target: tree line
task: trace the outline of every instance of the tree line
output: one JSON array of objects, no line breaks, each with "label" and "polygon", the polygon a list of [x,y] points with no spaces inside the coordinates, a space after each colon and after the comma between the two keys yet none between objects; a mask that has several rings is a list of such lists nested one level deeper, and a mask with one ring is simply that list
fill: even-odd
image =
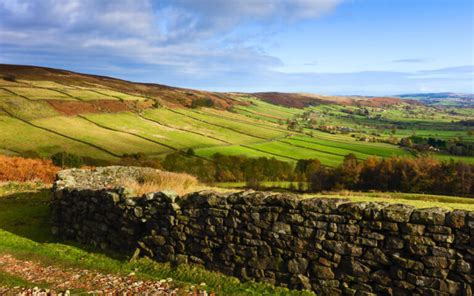
[{"label": "tree line", "polygon": [[175,153],[167,155],[161,163],[163,169],[175,172],[185,172],[197,176],[200,181],[208,183],[223,182],[246,182],[250,185],[258,185],[259,182],[268,181],[295,181],[294,167],[290,163],[272,158],[261,157],[257,158],[251,158],[244,156],[239,156],[225,155],[218,153],[211,156],[210,159],[206,159],[194,156],[189,150],[184,156],[182,153]]},{"label": "tree line", "polygon": [[446,140],[429,137],[430,138],[426,138],[418,136],[409,136],[411,137],[402,138],[400,142],[400,146],[412,148],[418,151],[423,152],[428,151],[433,148],[453,155],[462,156],[474,156],[474,143],[470,142],[453,139],[451,140]]},{"label": "tree line", "polygon": [[195,175],[203,182],[240,182],[245,181],[249,186],[256,185],[263,181],[277,181],[310,182],[309,191],[314,192],[345,189],[365,191],[369,190],[392,191],[454,195],[474,196],[474,165],[459,161],[441,161],[429,156],[424,156],[415,158],[404,156],[385,158],[370,157],[364,161],[358,160],[354,154],[347,155],[339,166],[332,168],[321,165],[319,159],[304,159],[297,161],[295,167],[287,162],[278,160],[274,158],[250,158],[243,156],[234,156],[215,154],[208,160],[175,153],[167,156],[161,163],[163,168],[170,171],[185,172]]},{"label": "tree line", "polygon": [[[319,159],[300,159],[295,164],[267,157],[251,158],[244,156],[235,156],[216,153],[208,159],[197,156],[190,150],[169,154],[162,160],[150,158],[143,154],[125,154],[118,164],[123,165],[152,167],[168,171],[187,173],[195,176],[202,182],[211,184],[218,182],[245,182],[250,187],[257,187],[262,181],[279,181],[304,182],[309,183],[308,191],[315,192],[334,190],[359,190],[364,191],[371,190],[470,196],[474,197],[474,165],[459,161],[441,161],[429,156],[414,157],[400,156],[386,158],[370,157],[362,161],[353,154],[348,154],[339,166],[332,168],[321,165]],[[81,159],[76,156],[66,153],[58,153],[52,157],[52,162],[61,167],[76,167],[82,164]]]},{"label": "tree line", "polygon": [[459,161],[440,161],[428,156],[415,158],[409,157],[394,157],[383,159],[371,157],[364,161],[360,161],[352,154],[348,154],[342,164],[335,168],[328,168],[318,165],[318,160],[303,160],[299,162],[312,162],[311,169],[305,173],[311,184],[311,191],[347,189],[364,191],[369,190],[392,191],[454,195],[474,196],[474,165]]}]

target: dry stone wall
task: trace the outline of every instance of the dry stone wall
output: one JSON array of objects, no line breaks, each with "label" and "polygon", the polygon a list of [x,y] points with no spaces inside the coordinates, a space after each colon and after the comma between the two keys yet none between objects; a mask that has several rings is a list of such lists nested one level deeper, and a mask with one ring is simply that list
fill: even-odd
[{"label": "dry stone wall", "polygon": [[[461,210],[449,211],[440,208],[418,209],[406,205],[369,202],[351,202],[344,199],[300,198],[294,195],[252,191],[233,193],[199,192],[180,197],[171,193],[161,192],[135,197],[128,189],[108,186],[107,182],[117,177],[117,171],[125,169],[117,167],[97,170],[94,177],[82,170],[70,170],[61,172],[53,190],[52,212],[54,233],[61,237],[100,247],[129,253],[140,250],[140,254],[162,261],[197,264],[244,280],[253,279],[297,289],[308,289],[322,295],[473,295],[474,241],[474,212]],[[106,172],[107,178],[101,177]]]}]

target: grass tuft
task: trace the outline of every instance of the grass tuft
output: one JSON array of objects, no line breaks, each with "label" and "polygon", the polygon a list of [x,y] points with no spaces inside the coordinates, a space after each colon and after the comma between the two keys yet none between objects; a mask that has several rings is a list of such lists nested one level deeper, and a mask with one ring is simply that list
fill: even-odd
[{"label": "grass tuft", "polygon": [[126,187],[131,189],[139,196],[147,193],[167,190],[171,190],[175,192],[179,195],[181,195],[201,189],[203,189],[203,187],[195,177],[184,173],[174,173],[157,170],[145,171],[138,179],[126,178],[120,181]]}]

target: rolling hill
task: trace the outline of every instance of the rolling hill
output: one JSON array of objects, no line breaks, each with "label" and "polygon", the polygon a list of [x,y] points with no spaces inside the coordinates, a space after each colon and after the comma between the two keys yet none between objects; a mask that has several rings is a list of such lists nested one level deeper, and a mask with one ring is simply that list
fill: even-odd
[{"label": "rolling hill", "polygon": [[[151,157],[162,157],[170,153],[193,148],[197,157],[207,158],[216,153],[254,157],[272,157],[290,162],[305,158],[318,158],[324,166],[337,166],[348,153],[353,153],[361,160],[370,156],[387,157],[395,155],[410,155],[414,153],[394,144],[399,139],[413,134],[450,140],[460,138],[474,143],[474,139],[468,127],[456,123],[474,118],[472,109],[459,109],[454,108],[441,110],[414,101],[397,98],[375,98],[331,96],[291,93],[218,93],[166,86],[158,84],[138,83],[112,78],[34,66],[0,65],[0,154],[17,155],[36,155],[48,157],[55,153],[64,151],[89,158],[114,163],[125,154],[142,153]],[[459,157],[438,153],[437,157],[444,159],[455,158],[474,162],[472,157]]]},{"label": "rolling hill", "polygon": [[419,100],[419,101],[429,105],[433,105],[442,107],[451,106],[455,106],[473,108],[474,106],[474,94],[458,93],[445,92],[441,93],[419,93],[398,95],[398,97],[405,99],[407,98],[410,99]]}]

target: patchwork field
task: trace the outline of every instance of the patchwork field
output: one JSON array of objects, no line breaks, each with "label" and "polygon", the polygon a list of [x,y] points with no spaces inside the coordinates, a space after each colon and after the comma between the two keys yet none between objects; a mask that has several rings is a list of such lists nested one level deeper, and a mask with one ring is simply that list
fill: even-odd
[{"label": "patchwork field", "polygon": [[133,135],[137,135],[158,143],[172,147],[175,149],[196,148],[220,145],[223,142],[208,137],[162,125],[133,113],[119,113],[115,114],[97,114],[83,116],[92,122],[102,127],[118,130]]},{"label": "patchwork field", "polygon": [[97,125],[85,119],[78,117],[62,117],[55,117],[33,120],[32,123],[36,125],[58,133],[64,135],[69,135],[74,138],[94,146],[99,147],[103,150],[114,156],[119,156],[125,153],[142,153],[155,155],[170,152],[171,149],[165,146],[136,136],[126,132],[119,131],[119,129],[108,129]]},{"label": "patchwork field", "polygon": [[63,136],[52,131],[43,129],[39,126],[33,125],[17,119],[7,116],[0,116],[0,148],[15,152],[18,154],[31,152],[35,152],[44,158],[58,152],[65,151],[79,155],[112,160],[116,158],[111,154],[96,148],[88,144],[74,140],[73,136]]},{"label": "patchwork field", "polygon": [[[6,75],[13,71],[17,77],[15,81],[0,79],[0,154],[23,154],[33,151],[43,157],[62,151],[92,158],[114,161],[125,154],[142,153],[151,157],[162,157],[170,153],[193,148],[197,156],[209,158],[216,153],[254,157],[272,157],[293,163],[299,159],[317,158],[325,166],[336,166],[351,152],[361,161],[371,156],[386,157],[401,155],[410,156],[418,152],[396,144],[400,139],[411,136],[432,137],[452,141],[462,140],[467,143],[474,143],[472,128],[456,123],[474,118],[473,109],[452,107],[444,109],[396,99],[374,99],[314,96],[294,94],[261,94],[215,93],[181,89],[158,85],[133,83],[109,78],[91,76],[69,72],[58,73],[51,69],[41,68],[18,68],[4,64],[0,69],[0,74]],[[433,150],[432,155],[443,160],[454,159],[474,163],[474,157],[455,155]]]}]

